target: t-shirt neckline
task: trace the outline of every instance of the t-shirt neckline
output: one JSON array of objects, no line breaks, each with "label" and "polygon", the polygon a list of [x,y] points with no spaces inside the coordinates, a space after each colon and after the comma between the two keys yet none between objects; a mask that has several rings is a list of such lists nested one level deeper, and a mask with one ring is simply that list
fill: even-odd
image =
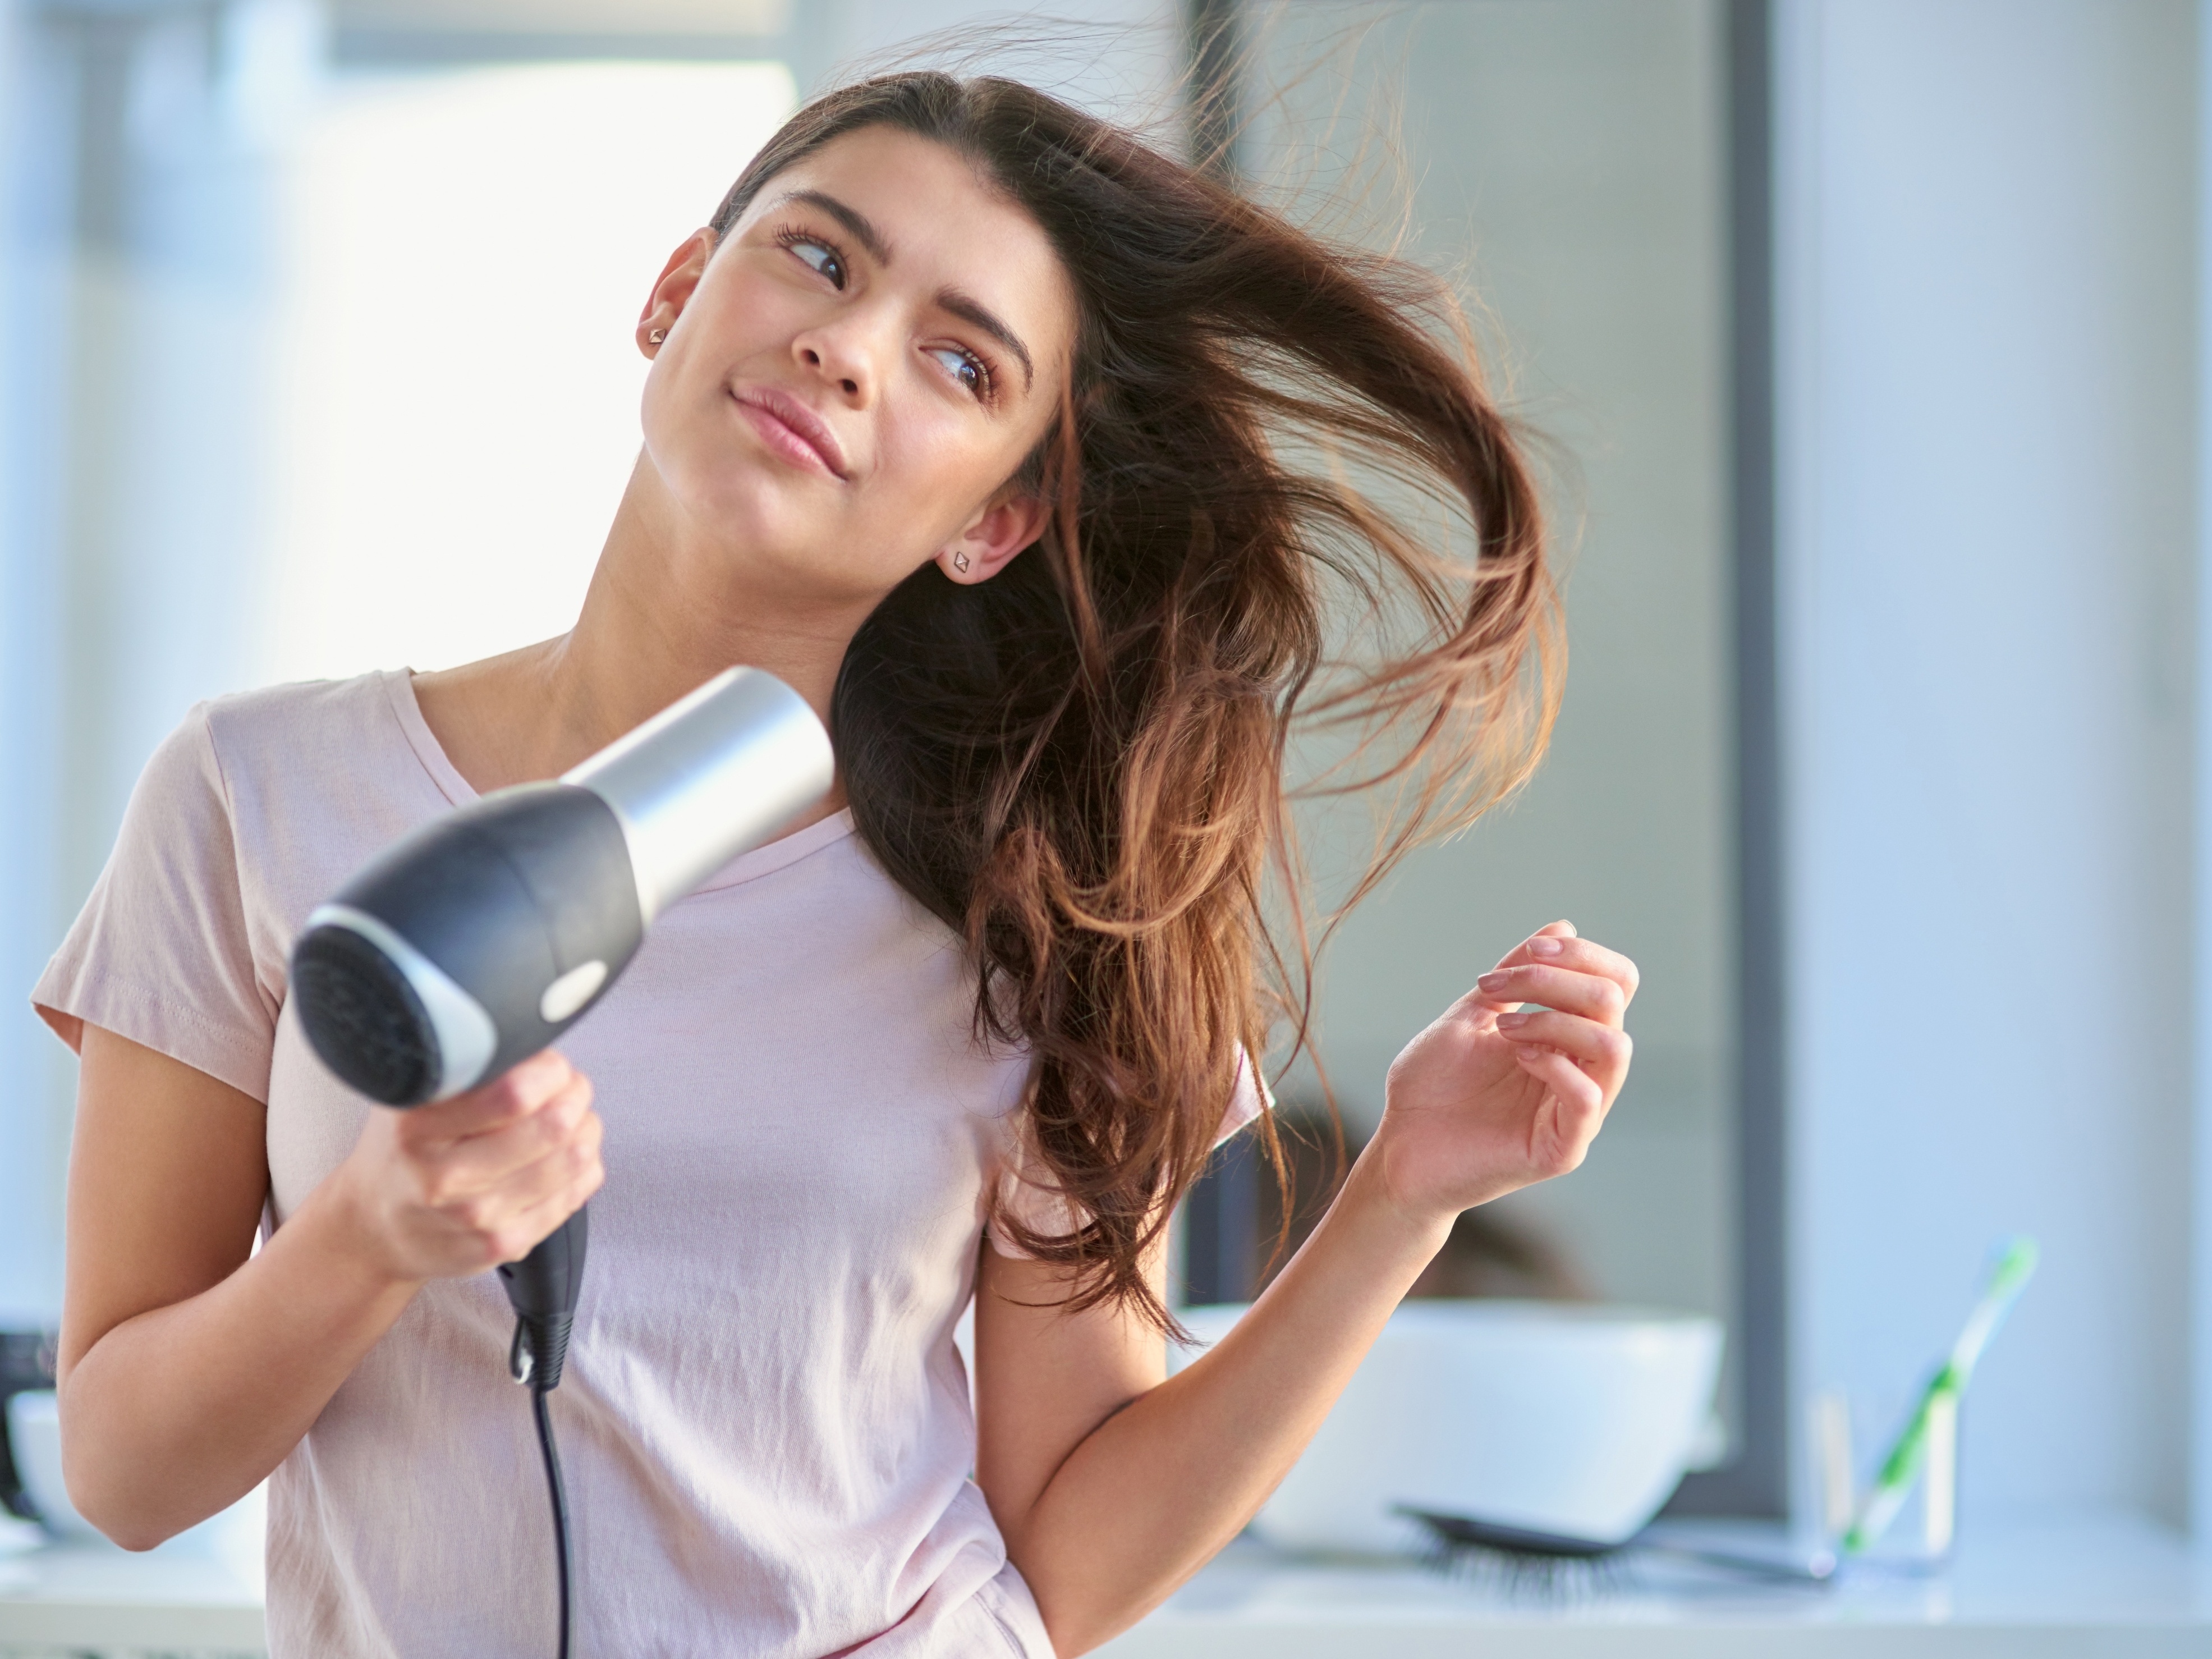
[{"label": "t-shirt neckline", "polygon": [[[380,672],[388,702],[414,755],[440,793],[455,807],[481,799],[479,793],[459,773],[425,720],[413,688],[413,669],[403,668]],[[854,833],[856,825],[848,806],[817,822],[739,855],[695,890],[704,892],[736,885],[785,867]]]}]

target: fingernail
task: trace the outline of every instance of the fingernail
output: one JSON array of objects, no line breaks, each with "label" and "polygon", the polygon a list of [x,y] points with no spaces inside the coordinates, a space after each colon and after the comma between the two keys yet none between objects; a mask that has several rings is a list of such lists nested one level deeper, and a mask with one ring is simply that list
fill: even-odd
[{"label": "fingernail", "polygon": [[1510,983],[1511,976],[1510,970],[1493,970],[1480,976],[1477,981],[1478,988],[1486,992],[1502,989]]},{"label": "fingernail", "polygon": [[1500,1030],[1512,1030],[1526,1024],[1532,1016],[1526,1012],[1515,1012],[1500,1015],[1496,1022]]},{"label": "fingernail", "polygon": [[1558,936],[1537,936],[1528,942],[1528,950],[1531,955],[1546,957],[1557,957],[1564,951],[1564,940]]}]

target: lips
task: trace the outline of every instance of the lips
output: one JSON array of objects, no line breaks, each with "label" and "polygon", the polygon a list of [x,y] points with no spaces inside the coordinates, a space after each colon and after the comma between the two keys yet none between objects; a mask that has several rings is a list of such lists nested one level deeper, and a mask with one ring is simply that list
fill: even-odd
[{"label": "lips", "polygon": [[770,387],[756,387],[736,392],[734,397],[750,423],[769,447],[798,465],[818,468],[842,481],[849,476],[848,464],[836,436],[827,423],[797,399]]}]

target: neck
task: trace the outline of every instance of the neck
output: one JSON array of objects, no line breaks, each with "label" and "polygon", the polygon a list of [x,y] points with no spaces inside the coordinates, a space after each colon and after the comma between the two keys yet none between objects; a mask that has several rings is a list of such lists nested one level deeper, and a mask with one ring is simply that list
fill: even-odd
[{"label": "neck", "polygon": [[[874,602],[794,599],[785,583],[747,578],[754,565],[681,522],[641,456],[609,534],[576,625],[567,635],[464,668],[416,678],[424,716],[461,775],[479,791],[557,775],[731,665],[744,665],[774,673],[798,691],[823,719],[846,649]],[[842,785],[824,805],[823,815],[842,805]]]}]

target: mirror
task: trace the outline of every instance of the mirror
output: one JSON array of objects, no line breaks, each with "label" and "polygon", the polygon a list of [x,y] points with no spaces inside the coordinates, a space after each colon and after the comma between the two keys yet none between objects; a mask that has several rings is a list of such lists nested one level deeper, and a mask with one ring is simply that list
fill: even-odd
[{"label": "mirror", "polygon": [[[1445,1276],[1440,1293],[1570,1294],[1717,1314],[1738,1333],[1738,789],[1729,283],[1729,20],[1723,0],[1500,0],[1483,5],[1304,3],[1255,15],[1243,44],[1242,169],[1255,190],[1328,223],[1353,197],[1374,222],[1352,228],[1431,269],[1455,274],[1498,395],[1538,437],[1571,645],[1565,702],[1548,757],[1527,791],[1456,842],[1423,850],[1346,923],[1319,964],[1317,1042],[1352,1138],[1364,1137],[1380,1113],[1385,1069],[1401,1045],[1525,934],[1559,916],[1637,959],[1644,981],[1629,1023],[1638,1047],[1632,1077],[1586,1165],[1572,1176],[1486,1206],[1468,1273]],[[1212,1193],[1193,1207],[1189,1263],[1193,1297],[1233,1296],[1273,1245],[1267,1195]],[[1248,1257],[1219,1243],[1223,1222],[1266,1235]],[[1372,146],[1395,138],[1399,161],[1378,165]],[[1312,1089],[1293,1073],[1285,1103]]]}]

